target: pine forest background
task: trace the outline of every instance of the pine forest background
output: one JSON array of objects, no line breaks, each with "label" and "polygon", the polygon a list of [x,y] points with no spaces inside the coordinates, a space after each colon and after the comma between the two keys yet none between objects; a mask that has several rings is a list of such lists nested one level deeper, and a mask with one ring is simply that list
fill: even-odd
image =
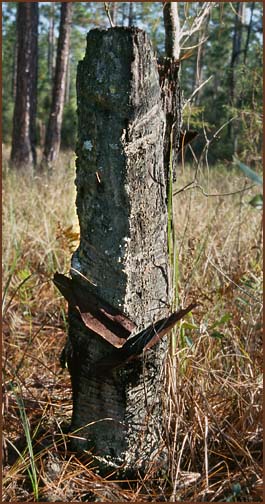
[{"label": "pine forest background", "polygon": [[[253,164],[261,162],[260,156],[262,124],[260,119],[262,88],[262,2],[254,2],[222,3],[220,2],[206,19],[201,29],[190,38],[181,56],[188,56],[182,63],[181,78],[184,100],[188,100],[196,88],[210,77],[209,82],[201,88],[185,109],[184,124],[188,129],[202,130],[203,124],[208,132],[213,132],[234,116],[233,126],[228,124],[222,131],[221,139],[209,153],[209,161],[214,164],[230,162],[235,151],[240,157],[241,161]],[[95,27],[108,28],[109,24],[103,2],[76,2],[73,7],[73,14],[69,57],[67,68],[67,78],[61,140],[61,147],[74,149],[76,138],[76,89],[75,84],[77,63],[84,57],[86,32]],[[43,147],[51,102],[61,6],[59,2],[39,2],[39,14],[37,118],[37,141],[39,146]],[[6,144],[11,142],[16,72],[16,2],[3,2],[3,140]],[[113,19],[115,24],[121,26],[135,25],[147,31],[151,38],[158,57],[164,54],[164,28],[160,2],[118,2],[111,5]],[[200,2],[180,3],[179,14],[182,23],[190,24],[200,8]],[[202,134],[195,143],[195,152],[200,152],[205,141]],[[238,18],[235,7],[240,3],[244,5],[242,12],[243,18]],[[197,43],[206,38],[198,51]],[[237,46],[235,47],[235,37],[237,37]]]}]

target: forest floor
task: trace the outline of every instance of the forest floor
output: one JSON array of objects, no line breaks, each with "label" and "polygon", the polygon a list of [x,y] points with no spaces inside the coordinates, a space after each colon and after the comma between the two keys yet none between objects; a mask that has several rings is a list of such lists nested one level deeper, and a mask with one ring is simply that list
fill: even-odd
[{"label": "forest floor", "polygon": [[[54,271],[68,274],[71,254],[78,244],[79,228],[75,212],[74,157],[72,153],[63,153],[52,175],[25,173],[8,170],[4,149],[3,185],[3,440],[4,444],[3,501],[77,501],[115,501],[262,502],[262,365],[262,245],[261,210],[250,205],[249,201],[259,192],[257,186],[242,193],[221,196],[249,185],[242,174],[228,166],[205,169],[198,173],[199,188],[188,188],[174,195],[176,247],[175,293],[179,303],[185,305],[188,298],[199,302],[199,308],[179,323],[175,332],[175,349],[173,359],[176,371],[175,380],[170,370],[164,392],[169,394],[169,408],[164,415],[172,430],[169,475],[158,481],[152,477],[152,470],[143,478],[125,485],[115,480],[115,474],[102,479],[92,467],[67,451],[65,428],[71,420],[71,386],[68,372],[60,368],[59,357],[65,341],[67,326],[67,306],[52,282]],[[187,185],[194,178],[194,169],[179,167],[175,192]],[[205,196],[204,192],[220,196]]]}]

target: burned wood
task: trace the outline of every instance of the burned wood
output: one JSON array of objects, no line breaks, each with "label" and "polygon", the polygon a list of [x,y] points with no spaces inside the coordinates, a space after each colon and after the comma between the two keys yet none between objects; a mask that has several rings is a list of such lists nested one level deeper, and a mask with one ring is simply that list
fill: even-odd
[{"label": "burned wood", "polygon": [[[168,194],[169,176],[170,153],[172,148],[172,154],[173,168],[174,166],[177,152],[179,148],[180,140],[179,138],[181,125],[181,108],[182,106],[178,75],[179,73],[179,61],[169,58],[163,58],[158,61],[159,81],[160,81],[161,95],[163,109],[166,117],[166,129],[164,137],[164,163],[165,175],[167,183],[167,192]],[[173,170],[173,180],[175,180],[175,170]]]}]

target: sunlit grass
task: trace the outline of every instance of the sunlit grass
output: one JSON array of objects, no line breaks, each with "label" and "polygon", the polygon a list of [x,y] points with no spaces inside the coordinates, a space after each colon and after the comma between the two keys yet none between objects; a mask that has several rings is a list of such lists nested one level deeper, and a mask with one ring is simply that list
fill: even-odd
[{"label": "sunlit grass", "polygon": [[77,220],[74,203],[75,196],[74,191],[74,156],[64,155],[55,167],[53,175],[37,174],[33,175],[30,171],[22,173],[14,171],[4,172],[3,185],[4,189],[3,204],[3,254],[4,276],[10,268],[10,263],[18,256],[17,269],[21,260],[24,268],[26,264],[30,268],[40,268],[44,271],[52,273],[56,268],[67,269],[69,265],[69,257],[65,253],[65,242],[64,231],[70,226],[78,230]]}]

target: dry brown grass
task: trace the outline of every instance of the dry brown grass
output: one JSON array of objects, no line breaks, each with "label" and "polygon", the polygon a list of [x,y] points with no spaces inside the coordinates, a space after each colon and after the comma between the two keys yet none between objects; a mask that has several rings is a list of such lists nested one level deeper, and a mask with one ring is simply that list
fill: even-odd
[{"label": "dry brown grass", "polygon": [[[244,193],[229,196],[207,197],[197,188],[178,193],[175,198],[175,219],[179,270],[177,274],[177,291],[180,301],[188,302],[191,297],[201,304],[199,308],[188,321],[180,322],[177,334],[176,365],[176,379],[169,382],[173,391],[170,396],[173,426],[176,441],[172,455],[172,480],[178,464],[183,469],[201,473],[201,478],[197,483],[196,489],[192,488],[181,494],[177,490],[175,496],[179,499],[197,501],[218,501],[222,500],[243,501],[258,500],[258,484],[262,461],[261,407],[262,387],[262,329],[261,325],[262,277],[261,252],[261,214],[247,203],[259,189],[255,188]],[[233,171],[221,168],[209,176],[207,171],[200,173],[199,182],[207,194],[221,194],[235,191],[245,186],[244,177]],[[189,169],[179,176],[176,191],[193,179],[193,172]]]},{"label": "dry brown grass", "polygon": [[[95,499],[113,501],[157,501],[166,500],[247,502],[262,501],[260,484],[262,459],[261,408],[262,378],[261,307],[262,270],[261,265],[261,213],[247,203],[257,189],[232,196],[206,198],[198,188],[184,191],[175,196],[176,246],[178,262],[176,293],[180,302],[185,304],[191,299],[201,302],[198,309],[178,326],[176,333],[176,346],[172,365],[167,365],[167,385],[169,393],[165,410],[165,422],[168,428],[171,451],[170,473],[164,480],[154,482],[151,469],[145,479],[125,485],[115,481],[115,474],[107,479],[100,478],[88,462],[81,461],[67,452],[65,428],[71,418],[71,391],[68,373],[61,371],[58,358],[64,344],[66,329],[66,305],[50,282],[54,271],[68,272],[71,253],[76,244],[78,227],[74,204],[74,156],[64,155],[53,175],[36,177],[31,174],[12,173],[4,168],[3,187],[3,259],[4,315],[3,319],[4,451],[7,456],[3,476],[5,501],[35,501],[34,490],[27,473],[32,461],[36,469],[39,499],[70,502]],[[200,175],[200,183],[207,192],[229,192],[244,185],[244,177],[220,168]],[[36,444],[34,460],[30,459],[16,397],[23,398],[23,408],[29,420],[32,443]],[[179,174],[177,188],[184,187],[194,174],[189,167]],[[193,483],[191,473],[199,473],[200,477]],[[13,445],[23,454],[24,460],[16,452]]]}]

